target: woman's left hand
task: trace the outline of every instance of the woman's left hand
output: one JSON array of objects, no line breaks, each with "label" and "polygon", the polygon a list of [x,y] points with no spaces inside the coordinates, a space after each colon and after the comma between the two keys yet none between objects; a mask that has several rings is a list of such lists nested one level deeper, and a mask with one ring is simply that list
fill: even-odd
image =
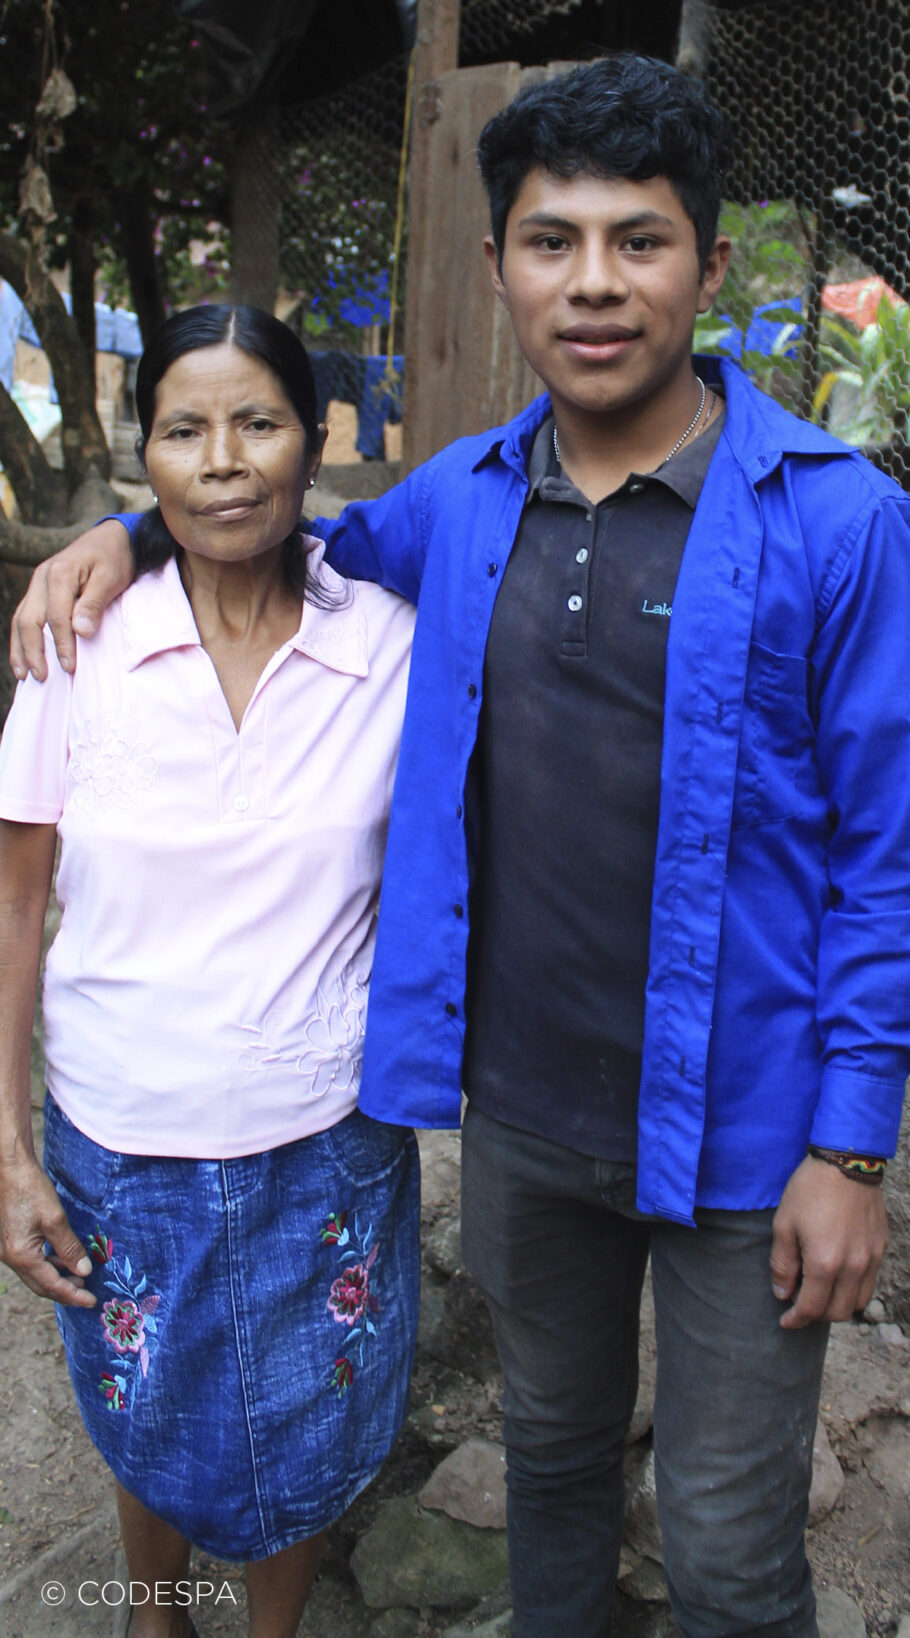
[{"label": "woman's left hand", "polygon": [[[0,1168],[0,1257],[34,1293],[68,1306],[96,1306],[96,1296],[83,1288],[83,1281],[91,1272],[92,1264],[84,1248],[72,1230],[57,1194],[47,1176],[34,1158],[28,1157]],[[50,1243],[51,1255],[45,1255],[45,1242]]]}]

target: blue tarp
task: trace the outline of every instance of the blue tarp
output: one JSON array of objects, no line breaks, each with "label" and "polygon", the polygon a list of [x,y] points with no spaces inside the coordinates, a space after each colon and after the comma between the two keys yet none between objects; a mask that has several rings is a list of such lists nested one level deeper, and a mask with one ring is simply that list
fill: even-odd
[{"label": "blue tarp", "polygon": [[[10,284],[0,281],[0,381],[9,392],[12,384],[16,342],[20,339],[40,349],[41,343],[28,312]],[[113,309],[102,303],[95,303],[96,351],[111,353],[129,359],[138,358],[143,350],[138,320],[135,314],[123,309]],[[68,311],[72,309],[69,296],[64,294],[63,299]],[[51,383],[52,402],[56,400]]]},{"label": "blue tarp", "polygon": [[354,404],[358,412],[358,432],[356,447],[365,459],[384,459],[383,427],[386,421],[394,425],[401,421],[401,402],[404,355],[394,355],[392,363],[398,379],[392,390],[385,379],[387,360],[384,356],[362,356],[335,351],[308,350],[316,386],[319,419],[324,420],[330,399]]}]

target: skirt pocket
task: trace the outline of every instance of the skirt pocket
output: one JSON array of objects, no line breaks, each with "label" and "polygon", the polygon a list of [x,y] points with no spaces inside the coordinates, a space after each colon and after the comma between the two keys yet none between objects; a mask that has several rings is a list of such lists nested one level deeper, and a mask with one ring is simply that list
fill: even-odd
[{"label": "skirt pocket", "polygon": [[48,1093],[45,1104],[44,1167],[53,1184],[92,1211],[103,1211],[108,1207],[118,1179],[122,1160],[121,1155],[97,1144],[79,1130]]}]

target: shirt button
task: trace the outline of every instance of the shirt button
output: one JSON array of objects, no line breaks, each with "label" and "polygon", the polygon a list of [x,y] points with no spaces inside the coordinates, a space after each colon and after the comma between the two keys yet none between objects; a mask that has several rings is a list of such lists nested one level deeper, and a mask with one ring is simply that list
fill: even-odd
[{"label": "shirt button", "polygon": [[453,907],[455,917],[458,919],[462,919],[464,912],[463,905],[457,902]]},{"label": "shirt button", "polygon": [[591,523],[592,519],[592,515],[591,511],[585,511],[585,520]]},{"label": "shirt button", "polygon": [[472,683],[468,685],[467,691],[469,699],[474,700],[477,694],[477,687]]},{"label": "shirt button", "polygon": [[588,548],[582,547],[576,552],[575,557],[576,563],[583,564],[588,560],[589,554]]},{"label": "shirt button", "polygon": [[577,595],[573,595],[568,598],[567,606],[570,611],[577,612],[583,608],[583,600],[581,596]]},{"label": "shirt button", "polygon": [[638,493],[644,488],[644,484],[640,482],[629,483],[629,493]]},{"label": "shirt button", "polygon": [[450,1017],[456,1016],[457,1012],[457,1008],[455,1004],[451,1002],[447,1002],[445,1005],[445,1012]]},{"label": "shirt button", "polygon": [[491,562],[488,566],[487,572],[489,577],[494,578],[498,572],[498,564]]},{"label": "shirt button", "polygon": [[250,806],[249,798],[243,795],[239,795],[234,798],[233,803],[234,810],[240,813],[246,812]]},{"label": "shirt button", "polygon": [[456,809],[456,815],[457,819],[461,819],[463,815],[463,808],[461,804],[457,804]]}]

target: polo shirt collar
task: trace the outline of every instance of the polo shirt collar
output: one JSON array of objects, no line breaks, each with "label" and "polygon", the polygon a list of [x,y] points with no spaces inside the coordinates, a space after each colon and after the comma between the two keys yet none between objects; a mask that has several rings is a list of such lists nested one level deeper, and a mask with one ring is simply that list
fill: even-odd
[{"label": "polo shirt collar", "polygon": [[[317,577],[330,605],[323,608],[304,600],[300,625],[288,646],[337,672],[360,677],[368,675],[369,666],[367,626],[364,614],[350,584],[322,561],[325,543],[306,535],[303,545],[309,554],[310,571]],[[200,647],[200,641],[192,610],[181,580],[176,559],[172,558],[160,569],[141,576],[124,593],[121,602],[124,647],[127,669],[133,670],[153,656],[182,647]]]},{"label": "polo shirt collar", "polygon": [[[719,412],[705,434],[684,447],[667,463],[648,473],[631,472],[627,481],[617,493],[621,493],[633,483],[658,482],[671,489],[693,512],[697,504],[711,459],[722,431],[725,415],[724,399],[720,397]],[[548,483],[548,493],[541,498],[554,498],[563,496],[587,503],[585,498],[568,477],[564,475],[556,459],[553,441],[553,418],[551,413],[542,420],[534,436],[528,456],[527,471],[529,487],[528,500],[541,493],[543,483]]]}]

